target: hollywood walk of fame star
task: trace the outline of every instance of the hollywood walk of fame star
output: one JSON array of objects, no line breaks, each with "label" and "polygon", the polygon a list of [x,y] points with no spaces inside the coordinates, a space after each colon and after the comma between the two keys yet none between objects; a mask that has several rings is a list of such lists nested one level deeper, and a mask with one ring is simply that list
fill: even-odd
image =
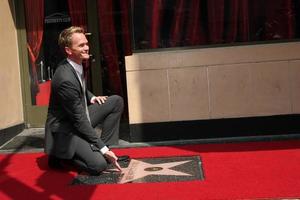
[{"label": "hollywood walk of fame star", "polygon": [[185,173],[171,169],[170,168],[192,161],[192,160],[179,161],[175,161],[166,163],[156,164],[152,164],[137,160],[133,159],[132,159],[129,164],[128,168],[123,168],[123,174],[118,182],[119,183],[126,183],[131,182],[149,175],[161,175],[182,176],[193,176],[193,175]]},{"label": "hollywood walk of fame star", "polygon": [[204,175],[202,169],[202,164],[200,156],[189,156],[185,157],[180,156],[178,157],[167,157],[159,158],[161,157],[138,159],[131,159],[132,162],[120,163],[124,173],[121,173],[116,169],[112,166],[110,167],[100,175],[96,176],[82,175],[80,174],[73,179],[71,185],[80,185],[85,184],[89,185],[100,184],[141,183],[153,182],[172,182],[198,180],[204,180]]}]

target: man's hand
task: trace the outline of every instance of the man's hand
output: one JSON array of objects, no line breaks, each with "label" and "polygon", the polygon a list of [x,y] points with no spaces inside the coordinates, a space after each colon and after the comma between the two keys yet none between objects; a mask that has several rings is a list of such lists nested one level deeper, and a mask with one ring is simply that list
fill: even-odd
[{"label": "man's hand", "polygon": [[91,98],[90,102],[93,104],[98,103],[98,104],[102,104],[106,102],[104,101],[106,101],[108,96],[96,96],[98,97],[95,96]]},{"label": "man's hand", "polygon": [[103,155],[110,161],[108,162],[111,162],[121,173],[122,169],[117,161],[118,159],[116,155],[110,150],[108,151]]}]

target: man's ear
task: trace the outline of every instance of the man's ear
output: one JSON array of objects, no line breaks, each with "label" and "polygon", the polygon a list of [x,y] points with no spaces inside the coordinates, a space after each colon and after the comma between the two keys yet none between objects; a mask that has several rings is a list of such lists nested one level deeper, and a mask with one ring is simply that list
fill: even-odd
[{"label": "man's ear", "polygon": [[72,53],[71,49],[69,47],[65,47],[65,51],[67,55],[71,55]]}]

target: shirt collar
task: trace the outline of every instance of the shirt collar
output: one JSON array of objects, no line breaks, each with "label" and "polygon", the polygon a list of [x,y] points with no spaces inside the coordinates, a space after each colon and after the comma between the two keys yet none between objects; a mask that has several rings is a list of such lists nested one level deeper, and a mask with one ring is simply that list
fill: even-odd
[{"label": "shirt collar", "polygon": [[76,74],[77,72],[79,76],[80,75],[81,76],[83,72],[83,68],[82,65],[80,65],[68,58],[67,59],[67,60],[75,70],[76,72]]}]

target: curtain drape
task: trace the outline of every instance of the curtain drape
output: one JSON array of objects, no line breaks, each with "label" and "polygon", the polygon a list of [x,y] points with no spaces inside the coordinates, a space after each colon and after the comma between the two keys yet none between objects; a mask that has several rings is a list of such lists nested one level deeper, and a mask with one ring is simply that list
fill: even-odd
[{"label": "curtain drape", "polygon": [[225,4],[224,0],[208,0],[207,3],[208,23],[208,30],[209,42],[212,44],[222,43],[223,41],[224,21],[224,10]]},{"label": "curtain drape", "polygon": [[[143,38],[138,32],[139,37],[147,40],[149,44],[146,48],[172,47],[205,44],[218,44],[238,42],[243,42],[267,40],[282,39],[288,39],[295,38],[295,35],[298,34],[296,28],[300,22],[296,22],[299,18],[295,7],[299,4],[299,0],[229,0],[191,0],[187,1],[181,0],[175,0],[171,1],[165,0],[148,0],[144,5],[147,13],[143,23],[139,22],[139,27],[135,27],[136,30],[148,30]],[[168,38],[162,38],[161,35],[168,35]],[[170,14],[170,7],[172,7],[172,16]],[[168,46],[164,46],[166,39]],[[136,13],[134,17],[139,17]],[[141,41],[137,41],[137,45]],[[134,11],[137,13],[140,11]]]},{"label": "curtain drape", "polygon": [[102,52],[104,61],[108,71],[108,77],[109,87],[114,93],[118,94],[122,94],[122,86],[120,74],[119,61],[119,56],[117,48],[116,33],[114,18],[113,1],[108,1],[98,0],[98,11],[100,39]]},{"label": "curtain drape", "polygon": [[231,43],[237,41],[244,41],[244,42],[249,40],[249,21],[248,4],[248,0],[232,0],[228,2],[227,9],[228,16],[226,21],[228,21],[225,26],[226,33],[225,34],[225,42],[227,43]]},{"label": "curtain drape", "polygon": [[[228,43],[240,40],[244,41],[248,41],[249,36],[248,5],[248,0],[215,1],[207,1],[207,11],[208,15],[207,22],[204,21],[203,13],[204,11],[202,7],[204,1],[198,0],[185,1],[183,0],[177,0],[176,2],[172,26],[170,33],[170,46],[173,47],[185,45],[195,45],[204,44],[207,40],[207,35],[210,39],[210,43],[221,43],[225,41]],[[209,31],[205,34],[203,27],[206,23]]]},{"label": "curtain drape", "polygon": [[120,14],[121,22],[121,31],[122,35],[121,39],[122,41],[122,45],[123,55],[126,56],[127,56],[132,54],[132,45],[130,27],[131,26],[130,21],[131,23],[130,15],[130,11],[131,7],[130,0],[123,0],[118,2],[120,2],[120,10],[121,16]]},{"label": "curtain drape", "polygon": [[239,0],[239,5],[238,18],[241,20],[238,20],[238,41],[244,42],[248,42],[250,39],[250,26],[249,9],[249,1],[247,0]]},{"label": "curtain drape", "polygon": [[173,20],[171,27],[170,34],[170,40],[169,38],[170,45],[171,47],[180,46],[181,42],[182,44],[182,39],[184,32],[185,13],[185,9],[187,2],[186,0],[177,0],[175,6],[175,8]]},{"label": "curtain drape", "polygon": [[146,33],[148,36],[146,37],[149,42],[149,48],[158,48],[160,43],[161,35],[161,31],[160,31],[162,27],[161,28],[162,22],[162,15],[163,1],[161,0],[147,0],[146,3],[146,7],[147,7],[146,11],[146,15],[147,23],[145,23],[149,28],[146,29]]},{"label": "curtain drape", "polygon": [[43,37],[44,19],[44,0],[25,0],[24,3],[25,8],[26,26],[27,43],[27,47],[29,54],[31,71],[32,93],[36,95],[39,91],[38,78],[37,71],[36,62],[39,56],[40,51]]},{"label": "curtain drape", "polygon": [[203,21],[202,16],[203,16],[201,12],[202,4],[201,6],[202,0],[191,0],[188,9],[190,12],[188,16],[187,23],[185,42],[184,44],[189,46],[192,45],[198,45],[203,44],[205,43],[207,39],[203,29]]},{"label": "curtain drape", "polygon": [[72,0],[68,0],[69,11],[71,19],[71,21],[73,26],[78,26],[84,28],[85,31],[87,31],[87,13],[86,0],[75,0],[77,1]]}]

